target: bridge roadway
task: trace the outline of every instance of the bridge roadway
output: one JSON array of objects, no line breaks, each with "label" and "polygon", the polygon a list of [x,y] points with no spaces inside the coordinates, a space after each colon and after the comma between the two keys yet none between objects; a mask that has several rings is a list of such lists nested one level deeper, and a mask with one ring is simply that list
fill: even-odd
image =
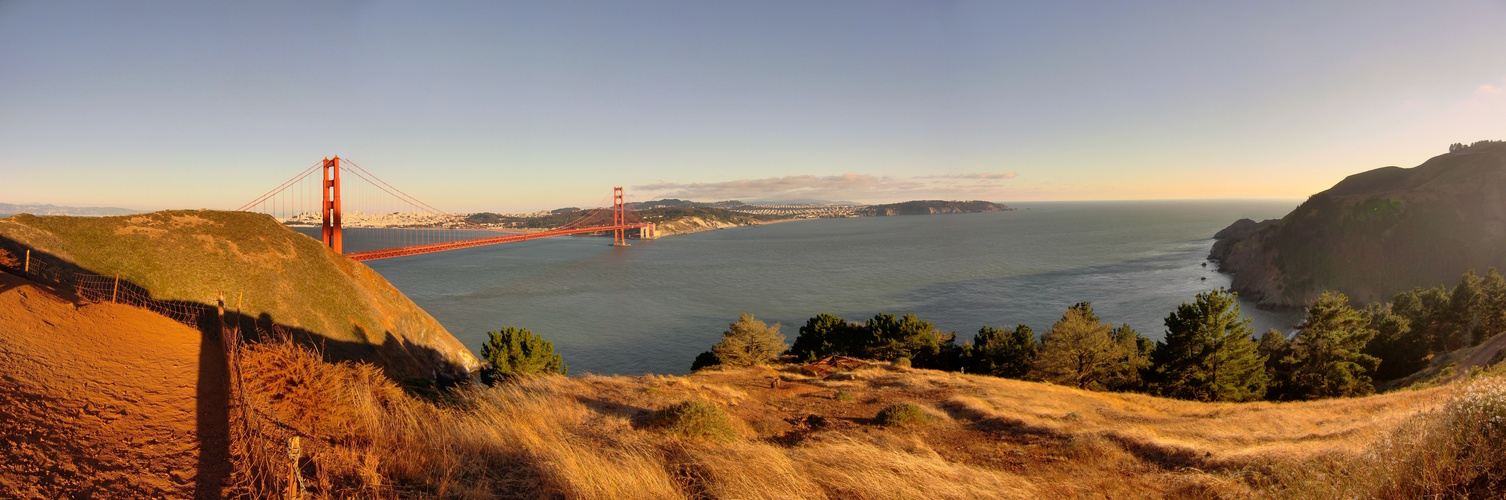
[{"label": "bridge roadway", "polygon": [[651,226],[650,222],[629,224],[553,230],[525,233],[489,238],[483,238],[371,251],[346,254],[347,257],[357,261],[366,261],[482,246],[515,242],[549,237],[614,231],[618,229],[639,229]]}]

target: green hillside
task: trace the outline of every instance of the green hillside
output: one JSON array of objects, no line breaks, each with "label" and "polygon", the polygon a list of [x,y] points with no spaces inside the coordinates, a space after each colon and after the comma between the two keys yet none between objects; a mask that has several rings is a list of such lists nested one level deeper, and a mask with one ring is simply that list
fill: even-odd
[{"label": "green hillside", "polygon": [[104,217],[35,216],[23,214],[0,220],[0,245],[19,257],[28,248],[34,257],[84,272],[114,276],[151,290],[154,298],[212,304],[222,290],[232,310],[238,302],[244,316],[257,319],[261,330],[271,330],[274,323],[322,346],[332,358],[373,360],[395,376],[427,375],[477,367],[475,357],[439,324],[372,269],[328,250],[320,242],[285,227],[267,215],[240,212],[175,210],[128,216]]}]

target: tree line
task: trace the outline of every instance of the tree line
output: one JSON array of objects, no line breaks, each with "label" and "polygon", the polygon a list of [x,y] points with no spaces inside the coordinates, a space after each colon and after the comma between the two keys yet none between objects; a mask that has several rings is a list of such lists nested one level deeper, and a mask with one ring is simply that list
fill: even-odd
[{"label": "tree line", "polygon": [[1140,392],[1167,397],[1203,401],[1304,400],[1374,394],[1376,382],[1400,379],[1424,367],[1431,356],[1476,344],[1506,328],[1506,280],[1492,268],[1483,278],[1469,271],[1455,287],[1420,288],[1398,294],[1389,302],[1356,308],[1342,293],[1326,291],[1308,307],[1294,337],[1273,329],[1256,338],[1249,318],[1242,316],[1235,292],[1222,289],[1198,294],[1193,301],[1181,304],[1164,319],[1164,339],[1154,342],[1125,324],[1115,326],[1101,319],[1087,301],[1068,307],[1060,319],[1038,335],[1028,324],[1002,328],[983,325],[971,339],[958,343],[956,333],[943,333],[931,323],[910,315],[879,314],[861,323],[822,313],[808,320],[792,345],[786,346],[778,324],[770,326],[745,313],[723,333],[723,340],[696,358],[692,370],[718,365],[743,366],[774,362],[782,355],[797,362],[809,362],[837,354],[927,368],[1049,382],[1091,390]]}]

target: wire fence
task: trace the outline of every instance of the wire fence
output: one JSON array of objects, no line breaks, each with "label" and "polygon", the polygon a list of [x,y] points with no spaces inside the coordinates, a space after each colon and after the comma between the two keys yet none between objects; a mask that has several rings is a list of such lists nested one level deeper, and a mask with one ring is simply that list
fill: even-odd
[{"label": "wire fence", "polygon": [[[215,305],[153,298],[150,290],[115,275],[110,276],[81,272],[62,264],[32,257],[28,250],[20,260],[0,249],[0,266],[38,282],[73,292],[81,301],[120,304],[147,310],[203,332],[218,331],[227,369],[229,449],[233,469],[227,497],[283,499],[303,498],[307,492],[299,466],[301,460],[305,460],[300,441],[309,435],[249,405],[241,355],[245,346],[239,305],[227,322],[224,294],[220,293]],[[274,323],[267,332],[256,326],[256,338],[288,341],[292,334]]]}]

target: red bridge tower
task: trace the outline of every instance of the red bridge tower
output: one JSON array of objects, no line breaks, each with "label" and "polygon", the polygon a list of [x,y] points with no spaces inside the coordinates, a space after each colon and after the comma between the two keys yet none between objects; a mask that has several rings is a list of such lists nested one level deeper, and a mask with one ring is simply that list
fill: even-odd
[{"label": "red bridge tower", "polygon": [[327,158],[323,160],[322,192],[323,196],[322,213],[323,218],[322,233],[324,245],[332,249],[337,253],[343,253],[343,244],[341,220],[340,171],[340,158],[336,156],[332,159]]}]

